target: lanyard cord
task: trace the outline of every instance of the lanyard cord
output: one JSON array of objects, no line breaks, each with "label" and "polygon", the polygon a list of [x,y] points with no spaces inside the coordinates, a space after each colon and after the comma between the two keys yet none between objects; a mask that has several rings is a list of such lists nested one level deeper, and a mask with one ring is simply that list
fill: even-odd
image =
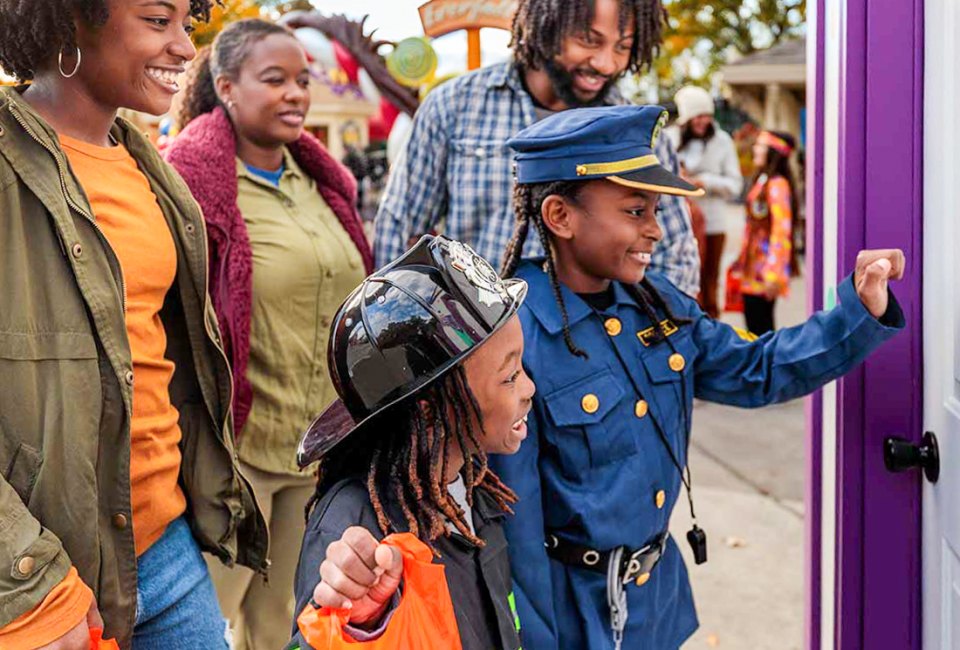
[{"label": "lanyard cord", "polygon": [[[696,528],[697,521],[692,494],[692,477],[688,463],[684,466],[680,462],[662,428],[656,418],[651,416],[651,420],[658,435],[670,458],[672,463],[680,474],[681,481],[686,490],[692,522]],[[687,401],[686,378],[681,375],[680,380],[681,385],[682,401],[680,406],[683,418],[685,437],[685,447],[688,455],[691,434],[689,416],[687,409]],[[639,399],[643,399],[643,394],[629,370],[619,350],[610,337],[604,336],[613,350]],[[665,341],[676,355],[677,351],[671,340],[666,336]],[[593,312],[602,319],[603,315],[591,305]]]}]

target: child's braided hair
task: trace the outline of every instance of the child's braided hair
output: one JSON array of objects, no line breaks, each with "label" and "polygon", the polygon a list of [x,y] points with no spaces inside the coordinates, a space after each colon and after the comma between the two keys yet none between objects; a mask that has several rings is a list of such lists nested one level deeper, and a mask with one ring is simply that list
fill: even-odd
[{"label": "child's braided hair", "polygon": [[[463,475],[468,502],[472,507],[476,489],[483,490],[492,497],[503,511],[509,512],[517,497],[490,469],[478,438],[483,426],[480,408],[469,386],[462,365],[398,404],[380,413],[370,424],[335,447],[321,461],[316,492],[307,504],[306,513],[308,517],[313,507],[336,482],[348,477],[365,476],[367,489],[383,534],[407,530],[429,544],[448,532],[447,520],[466,538],[481,547],[484,542],[474,534],[464,511],[449,494],[445,478],[450,445],[458,444],[464,455]],[[480,431],[474,430],[473,421],[480,423]],[[403,514],[399,521],[394,513]]]}]

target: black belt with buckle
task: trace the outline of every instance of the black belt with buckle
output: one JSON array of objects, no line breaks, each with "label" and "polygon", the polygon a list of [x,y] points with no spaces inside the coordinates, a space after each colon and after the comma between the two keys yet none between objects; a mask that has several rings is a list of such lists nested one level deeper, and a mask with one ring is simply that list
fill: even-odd
[{"label": "black belt with buckle", "polygon": [[[608,574],[611,550],[601,551],[567,541],[553,534],[548,534],[544,543],[547,553],[550,557],[568,565],[580,567],[604,575]],[[635,581],[638,586],[648,582],[651,573],[664,554],[668,533],[664,532],[644,547],[633,551],[625,547],[618,572],[624,584]]]}]

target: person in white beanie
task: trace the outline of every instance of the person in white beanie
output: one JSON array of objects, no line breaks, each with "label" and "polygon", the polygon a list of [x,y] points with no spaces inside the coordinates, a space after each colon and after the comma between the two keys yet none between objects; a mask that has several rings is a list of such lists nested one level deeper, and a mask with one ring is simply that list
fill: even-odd
[{"label": "person in white beanie", "polygon": [[676,149],[686,177],[692,183],[706,190],[706,196],[695,201],[704,213],[706,230],[706,245],[701,254],[701,300],[704,311],[713,318],[719,317],[719,310],[717,297],[720,266],[725,241],[726,223],[723,203],[741,194],[743,180],[734,143],[730,135],[714,124],[714,102],[708,91],[696,86],[685,86],[678,91],[674,98],[679,114],[676,124],[666,130]]}]

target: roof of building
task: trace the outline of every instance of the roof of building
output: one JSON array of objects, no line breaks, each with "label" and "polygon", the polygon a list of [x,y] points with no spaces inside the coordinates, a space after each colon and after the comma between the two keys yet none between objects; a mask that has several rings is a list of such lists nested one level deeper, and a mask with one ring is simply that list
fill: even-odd
[{"label": "roof of building", "polygon": [[781,65],[806,64],[806,40],[801,38],[783,41],[765,50],[758,51],[748,55],[728,65],[733,66],[760,65]]},{"label": "roof of building", "polygon": [[723,81],[733,86],[752,86],[776,83],[788,87],[804,87],[806,82],[806,40],[801,38],[781,42],[768,49],[755,52],[722,67]]}]

